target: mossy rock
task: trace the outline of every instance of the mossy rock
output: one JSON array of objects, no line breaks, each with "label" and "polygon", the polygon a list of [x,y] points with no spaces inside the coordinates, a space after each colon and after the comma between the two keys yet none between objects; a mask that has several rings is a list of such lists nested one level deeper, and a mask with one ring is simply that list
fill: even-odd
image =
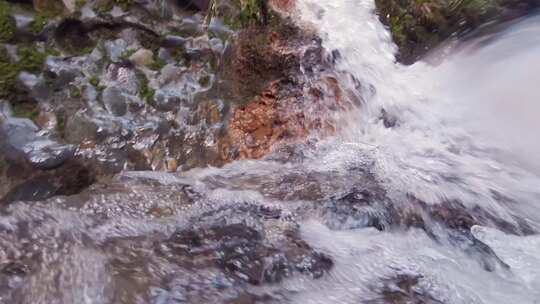
[{"label": "mossy rock", "polygon": [[375,0],[379,15],[382,22],[389,27],[394,40],[399,49],[398,60],[403,63],[410,64],[421,58],[431,49],[435,47],[445,40],[452,36],[458,36],[468,33],[486,22],[508,19],[507,15],[516,16],[525,13],[538,4],[533,1],[523,0],[395,0]]},{"label": "mossy rock", "polygon": [[97,0],[94,5],[93,8],[96,13],[101,15],[109,13],[113,8],[115,6],[119,6],[122,10],[127,11],[130,9],[134,2],[133,0]]},{"label": "mossy rock", "polygon": [[33,73],[37,73],[41,71],[44,62],[47,56],[56,54],[55,52],[48,50],[43,52],[36,50],[36,48],[29,46],[22,46],[18,48],[17,53],[19,60],[15,62],[10,57],[5,47],[0,47],[0,98],[13,98],[16,94],[16,79],[18,74],[23,71]]},{"label": "mossy rock", "polygon": [[208,21],[212,18],[219,18],[228,26],[233,29],[238,29],[259,25],[267,25],[270,17],[270,14],[268,8],[267,0],[213,0],[210,5],[208,15]]},{"label": "mossy rock", "polygon": [[66,10],[66,8],[62,0],[33,0],[34,9],[38,14],[50,16],[57,16],[63,14]]},{"label": "mossy rock", "polygon": [[11,14],[11,9],[10,4],[5,1],[0,0],[0,42],[4,42],[9,41],[13,39],[16,31],[16,22],[14,18]]},{"label": "mossy rock", "polygon": [[19,68],[11,59],[5,47],[1,46],[0,49],[0,98],[4,98],[9,96],[11,94],[16,82],[16,78],[19,72]]}]

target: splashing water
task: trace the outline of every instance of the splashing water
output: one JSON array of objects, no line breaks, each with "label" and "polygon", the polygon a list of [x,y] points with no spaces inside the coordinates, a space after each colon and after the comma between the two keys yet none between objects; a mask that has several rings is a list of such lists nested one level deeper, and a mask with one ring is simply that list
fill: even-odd
[{"label": "splashing water", "polygon": [[[331,139],[277,150],[266,159],[239,161],[220,168],[197,169],[181,174],[149,172],[124,172],[110,182],[100,183],[83,193],[69,197],[54,197],[44,202],[11,204],[0,218],[0,303],[239,303],[254,303],[252,293],[270,303],[524,303],[540,303],[540,153],[536,132],[540,96],[534,85],[540,69],[540,18],[532,17],[514,24],[501,33],[467,42],[435,67],[421,61],[410,67],[395,63],[396,46],[374,12],[373,0],[302,0],[297,3],[300,17],[319,31],[326,49],[340,54],[337,64],[342,76],[340,82],[358,94],[364,102],[357,110],[343,115],[347,127]],[[282,232],[298,225],[302,241],[333,259],[333,267],[321,277],[293,275],[274,284],[250,285],[243,281],[260,261],[253,256],[286,250],[280,261],[304,256],[295,269],[315,273],[306,244],[288,251],[290,243],[304,244]],[[216,224],[233,237],[220,239],[218,231],[211,229]],[[282,235],[289,241],[280,248]],[[211,247],[209,254],[199,241]]]},{"label": "splashing water", "polygon": [[[536,118],[540,112],[538,91],[534,84],[539,75],[540,51],[540,17],[532,17],[512,25],[501,33],[467,43],[436,67],[421,61],[412,66],[403,66],[394,62],[395,47],[388,32],[377,19],[373,1],[307,1],[301,1],[303,18],[321,31],[326,49],[340,51],[339,68],[350,73],[371,88],[360,92],[367,102],[351,118],[355,127],[343,133],[333,144],[333,151],[325,155],[320,164],[331,170],[341,170],[355,163],[370,164],[372,172],[383,185],[395,204],[411,195],[429,204],[458,200],[470,207],[480,206],[489,210],[501,218],[511,219],[517,217],[524,219],[537,229],[540,217],[539,141],[535,133],[540,127]],[[418,297],[413,303],[540,303],[540,268],[538,236],[513,237],[491,228],[473,227],[472,235],[490,246],[511,267],[486,273],[455,249],[437,245],[420,233],[415,232],[384,234],[368,230],[333,232],[317,223],[309,223],[304,228],[307,239],[339,257],[331,282],[319,283],[305,299],[303,292],[298,303],[354,303],[365,301],[377,303],[377,296],[369,293],[377,289],[376,277],[392,277],[397,271],[421,276],[418,293],[430,293],[430,297]],[[383,112],[394,120],[389,128],[381,117]],[[290,283],[295,288],[306,288],[303,283]],[[380,303],[395,303],[385,297]],[[402,293],[403,288],[393,286]]]}]

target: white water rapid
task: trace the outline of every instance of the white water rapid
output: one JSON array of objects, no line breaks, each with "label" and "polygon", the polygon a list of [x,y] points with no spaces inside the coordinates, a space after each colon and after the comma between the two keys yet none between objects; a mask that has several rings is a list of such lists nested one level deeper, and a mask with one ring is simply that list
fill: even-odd
[{"label": "white water rapid", "polygon": [[[395,49],[389,33],[376,17],[373,0],[302,0],[301,8],[302,19],[320,29],[326,49],[340,52],[339,68],[352,74],[364,84],[370,84],[371,90],[363,91],[365,103],[350,119],[354,128],[348,128],[318,162],[321,167],[337,171],[362,163],[371,165],[376,178],[383,184],[395,203],[412,195],[430,204],[458,200],[468,206],[482,206],[504,219],[521,218],[538,229],[540,222],[540,119],[540,92],[538,88],[540,73],[540,17],[532,17],[510,25],[501,33],[465,44],[435,66],[422,62],[407,67],[394,62]],[[409,303],[540,303],[540,236],[510,236],[496,229],[477,226],[472,227],[472,235],[486,243],[510,268],[486,272],[457,249],[435,243],[422,232],[381,233],[373,228],[334,232],[314,221],[303,226],[307,241],[335,256],[337,265],[330,278],[315,283],[304,280],[291,282],[291,288],[302,290],[297,298],[297,303],[372,303],[377,296],[371,293],[379,278],[402,272],[420,276],[418,293],[428,292],[433,298],[413,301]],[[386,128],[380,118],[382,109],[397,120],[394,127]]]}]

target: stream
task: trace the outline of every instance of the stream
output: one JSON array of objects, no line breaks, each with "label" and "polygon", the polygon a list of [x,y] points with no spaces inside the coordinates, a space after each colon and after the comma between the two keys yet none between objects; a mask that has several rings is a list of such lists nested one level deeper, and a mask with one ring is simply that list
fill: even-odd
[{"label": "stream", "polygon": [[505,25],[502,30],[441,48],[424,60],[407,67],[395,62],[396,46],[374,12],[373,0],[299,0],[297,13],[301,22],[316,27],[327,51],[335,55],[341,82],[362,101],[354,110],[342,114],[337,134],[328,138],[280,147],[261,160],[239,160],[219,168],[194,169],[180,173],[125,171],[108,180],[100,181],[78,195],[53,197],[39,202],[14,202],[0,212],[0,303],[160,303],[365,303],[540,304],[540,142],[537,132],[540,128],[540,93],[537,82],[540,77],[540,16],[531,16]]}]

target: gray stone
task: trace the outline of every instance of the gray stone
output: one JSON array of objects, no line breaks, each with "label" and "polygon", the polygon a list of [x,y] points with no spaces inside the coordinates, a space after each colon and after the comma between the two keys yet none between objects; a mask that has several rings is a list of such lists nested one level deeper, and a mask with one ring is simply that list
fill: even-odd
[{"label": "gray stone", "polygon": [[17,77],[17,85],[22,89],[30,94],[30,96],[37,100],[42,101],[47,99],[50,97],[51,93],[50,87],[47,84],[42,76],[37,76],[33,74],[22,71]]},{"label": "gray stone", "polygon": [[122,55],[124,51],[125,51],[127,47],[127,42],[122,39],[117,39],[113,41],[108,41],[104,43],[107,54],[107,55],[111,61],[116,62],[117,62],[121,61]]},{"label": "gray stone", "polygon": [[155,105],[154,105],[157,110],[167,112],[167,111],[171,111],[180,106],[182,102],[182,99],[176,95],[172,95],[162,90],[157,90],[154,96]]},{"label": "gray stone", "polygon": [[82,74],[78,66],[73,64],[73,62],[62,57],[57,57],[49,56],[45,61],[44,65],[46,73],[46,76],[54,88],[57,88],[61,89],[75,80],[77,77],[82,75]]},{"label": "gray stone", "polygon": [[130,95],[134,95],[138,93],[139,89],[139,80],[136,71],[132,68],[124,66],[120,64],[110,64],[106,72],[105,77],[101,78],[102,84],[106,84],[109,86],[113,86],[117,88],[123,92]]},{"label": "gray stone", "polygon": [[187,39],[179,36],[172,35],[168,35],[163,39],[162,44],[165,47],[184,47],[186,43]]},{"label": "gray stone", "polygon": [[5,137],[5,144],[7,144],[15,151],[22,154],[35,168],[46,170],[56,168],[74,156],[75,148],[71,145],[63,145],[50,140],[44,136],[37,136],[38,128],[30,119],[10,118],[3,121],[1,128],[1,132]]},{"label": "gray stone", "polygon": [[167,63],[175,63],[175,59],[173,58],[171,54],[168,50],[164,48],[160,48],[158,52],[158,58],[163,61]]},{"label": "gray stone", "polygon": [[26,14],[22,13],[20,14],[16,13],[18,14],[13,14],[13,16],[15,19],[17,28],[21,29],[24,28],[25,28],[31,24],[34,19],[30,14]]},{"label": "gray stone", "polygon": [[128,99],[118,88],[114,87],[107,87],[103,92],[102,96],[102,100],[108,112],[116,116],[121,116],[125,115],[127,111],[127,107]]},{"label": "gray stone", "polygon": [[67,141],[73,143],[80,143],[86,140],[92,140],[96,139],[98,131],[98,125],[92,120],[81,110],[74,115],[67,118],[64,132],[64,136]]},{"label": "gray stone", "polygon": [[153,58],[153,52],[150,50],[142,48],[138,50],[129,57],[129,60],[138,65],[143,66],[147,66],[153,63],[154,59]]},{"label": "gray stone", "polygon": [[178,28],[178,30],[182,35],[193,36],[197,36],[203,33],[203,30],[201,24],[197,21],[193,19],[189,18],[184,18]]}]

